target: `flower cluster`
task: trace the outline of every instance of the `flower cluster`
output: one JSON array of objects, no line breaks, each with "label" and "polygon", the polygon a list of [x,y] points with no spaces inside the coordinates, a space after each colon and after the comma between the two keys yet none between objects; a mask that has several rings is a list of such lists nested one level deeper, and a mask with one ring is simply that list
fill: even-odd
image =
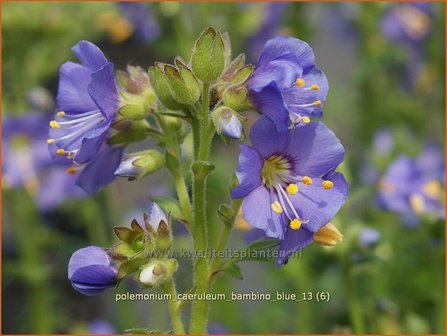
[{"label": "flower cluster", "polygon": [[333,245],[343,237],[330,221],[342,206],[348,194],[348,187],[343,175],[335,171],[339,164],[343,161],[345,150],[335,135],[322,122],[311,122],[310,116],[321,116],[321,106],[327,95],[328,86],[326,78],[322,72],[315,67],[313,50],[305,42],[289,37],[278,37],[267,42],[256,68],[247,84],[253,105],[265,116],[257,120],[252,127],[250,133],[251,146],[241,145],[241,153],[239,157],[239,166],[236,173],[239,183],[232,191],[232,198],[244,198],[242,205],[242,212],[245,219],[251,226],[264,230],[265,236],[280,239],[280,252],[277,262],[283,265],[292,253],[314,241],[327,245]]}]

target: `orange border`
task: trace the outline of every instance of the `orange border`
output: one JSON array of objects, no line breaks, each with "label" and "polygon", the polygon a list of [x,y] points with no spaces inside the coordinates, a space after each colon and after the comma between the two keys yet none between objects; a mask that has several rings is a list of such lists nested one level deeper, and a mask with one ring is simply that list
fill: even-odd
[{"label": "orange border", "polygon": [[[37,0],[0,0],[0,26],[2,23],[2,3],[5,2],[90,2],[120,2],[116,0],[97,0],[93,1],[89,0],[49,0],[45,1]],[[444,113],[445,118],[444,123],[444,155],[447,156],[447,132],[447,103],[446,99],[447,95],[447,59],[444,54],[445,61],[444,86],[445,90],[444,101]],[[3,334],[2,331],[3,324],[2,317],[3,302],[2,298],[3,290],[2,265],[3,258],[2,251],[2,242],[0,239],[0,328],[0,335],[17,335],[15,334]],[[381,0],[370,1],[366,0],[345,0],[344,2],[421,2],[446,3],[446,0],[395,0],[391,1]],[[444,306],[446,312],[447,310],[447,259],[446,254],[447,240],[447,236],[445,233],[444,258],[445,267],[444,290]],[[303,0],[242,0],[245,2],[314,2]],[[3,191],[0,194],[0,238],[2,240],[3,226],[3,218],[2,214],[3,198]],[[213,0],[209,1],[205,0],[181,0],[180,2],[241,2],[237,0]],[[178,2],[174,0],[155,1],[153,0],[121,0],[121,2]],[[2,73],[2,55],[3,51],[2,38],[2,29],[0,29],[0,73]],[[3,76],[0,79],[0,103],[2,102],[3,84]],[[447,44],[447,21],[444,22],[445,38],[444,42]],[[328,3],[336,3],[342,1],[332,0],[319,1],[319,2]],[[0,126],[2,131],[2,105],[0,108]],[[267,335],[289,336],[298,334],[263,334]],[[444,7],[445,20],[447,17],[447,3]],[[447,318],[444,327],[445,334],[447,334]],[[324,336],[332,334],[312,334],[316,336]],[[245,334],[225,334],[228,335],[242,336]],[[42,334],[45,335],[69,335],[67,334]],[[0,190],[2,190],[2,180],[0,177]],[[447,188],[444,192],[447,200]],[[0,155],[0,165],[2,162],[2,155]],[[447,180],[447,169],[444,176]],[[444,335],[442,334],[427,334],[430,335]],[[0,154],[2,154],[2,149],[0,145]],[[447,229],[447,222],[445,222],[445,229]],[[111,334],[117,336],[122,334]],[[83,335],[81,334],[70,334],[73,335]],[[355,334],[345,334],[349,336]],[[371,335],[379,335],[377,334],[368,334]]]}]

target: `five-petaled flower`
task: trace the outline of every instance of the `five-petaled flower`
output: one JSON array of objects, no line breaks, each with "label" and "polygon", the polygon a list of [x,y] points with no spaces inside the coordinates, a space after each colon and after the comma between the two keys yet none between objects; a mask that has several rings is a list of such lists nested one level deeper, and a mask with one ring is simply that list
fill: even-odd
[{"label": "five-petaled flower", "polygon": [[322,113],[322,106],[325,101],[328,90],[328,82],[323,72],[315,67],[314,54],[309,45],[305,42],[292,37],[277,37],[267,42],[254,71],[247,83],[252,103],[260,112],[272,120],[279,131],[286,131],[289,127],[299,123],[305,124],[310,122],[310,117],[320,117]]},{"label": "five-petaled flower", "polygon": [[413,158],[403,155],[399,156],[390,166],[383,177],[379,181],[379,192],[378,197],[380,205],[385,209],[399,213],[404,224],[410,226],[416,225],[419,221],[419,217],[424,214],[429,214],[438,218],[445,218],[445,201],[444,192],[445,188],[444,171],[445,163],[441,152],[438,147],[432,145],[428,145],[418,158]]},{"label": "five-petaled flower", "polygon": [[279,132],[269,119],[262,117],[251,128],[250,136],[252,147],[242,145],[238,168],[236,174],[240,184],[232,190],[232,198],[245,198],[242,205],[243,216],[252,227],[264,230],[267,236],[280,239],[280,256],[277,263],[283,264],[292,253],[314,241],[314,235],[331,220],[343,204],[348,194],[348,187],[343,175],[334,171],[343,160],[345,150],[335,135],[322,122],[312,122],[303,127],[297,127],[285,132]]},{"label": "five-petaled flower", "polygon": [[78,250],[71,256],[68,267],[68,277],[71,282],[74,289],[85,295],[91,296],[96,295],[108,288],[115,286],[117,282],[117,270],[113,266],[111,258],[105,250],[96,246],[89,246]]},{"label": "five-petaled flower", "polygon": [[89,193],[93,193],[113,180],[115,171],[121,160],[123,147],[112,146],[107,144],[109,130],[117,114],[120,103],[118,89],[115,82],[113,64],[108,61],[98,47],[87,41],[81,41],[71,49],[83,64],[67,62],[62,65],[59,72],[59,85],[57,97],[57,103],[58,111],[55,119],[50,121],[50,136],[47,141],[53,154],[65,155],[78,165],[86,165],[76,183]]}]

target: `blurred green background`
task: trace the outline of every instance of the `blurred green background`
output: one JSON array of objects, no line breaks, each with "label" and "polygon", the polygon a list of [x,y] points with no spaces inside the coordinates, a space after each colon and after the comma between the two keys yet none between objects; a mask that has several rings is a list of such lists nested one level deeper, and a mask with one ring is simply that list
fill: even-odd
[{"label": "blurred green background", "polygon": [[[350,197],[334,222],[344,234],[344,241],[333,248],[324,248],[315,244],[303,250],[303,258],[291,260],[285,267],[277,268],[273,262],[241,264],[244,280],[222,277],[217,282],[213,292],[311,293],[329,292],[330,302],[245,301],[239,302],[213,302],[210,311],[210,333],[351,333],[360,330],[366,333],[444,333],[445,313],[445,233],[443,221],[423,217],[415,228],[402,226],[398,214],[384,211],[376,206],[376,181],[369,181],[366,166],[380,176],[399,154],[418,155],[427,142],[434,141],[443,149],[444,136],[445,48],[444,3],[431,3],[421,7],[419,16],[403,15],[403,21],[394,20],[401,30],[409,29],[409,36],[389,36],[384,21],[389,13],[409,4],[371,3],[184,3],[171,2],[143,4],[136,10],[126,5],[103,2],[64,3],[2,2],[2,120],[18,115],[25,118],[30,111],[53,113],[59,65],[74,58],[70,48],[83,38],[99,45],[118,70],[129,64],[146,68],[156,61],[171,62],[177,54],[187,60],[194,40],[207,25],[230,33],[234,56],[243,51],[254,65],[265,42],[277,34],[286,34],[308,41],[315,53],[317,66],[325,72],[330,84],[323,120],[340,138],[346,149],[347,157],[342,169],[350,184]],[[170,330],[168,311],[165,302],[115,302],[115,289],[109,290],[97,297],[84,297],[72,289],[67,278],[67,263],[74,250],[90,244],[108,246],[113,243],[111,227],[119,225],[127,226],[134,217],[140,218],[147,207],[147,195],[174,195],[170,176],[163,170],[137,184],[118,180],[93,197],[69,198],[49,209],[39,209],[35,188],[3,184],[2,235],[3,333],[52,333],[123,332],[126,328],[137,327]],[[214,157],[217,169],[210,178],[209,215],[217,231],[220,225],[214,213],[219,204],[228,199],[228,182],[237,164],[238,144],[226,145],[216,137]],[[177,275],[179,291],[188,291],[191,279],[191,260],[182,260]],[[374,145],[375,134],[386,128],[393,140],[393,149],[385,153]],[[381,234],[375,244],[361,244],[360,235],[366,227]],[[191,242],[177,222],[175,246],[187,248]],[[245,243],[246,231],[235,230],[229,246],[240,247]],[[119,292],[141,292],[131,281],[120,287]],[[51,183],[46,192],[52,193]]]}]

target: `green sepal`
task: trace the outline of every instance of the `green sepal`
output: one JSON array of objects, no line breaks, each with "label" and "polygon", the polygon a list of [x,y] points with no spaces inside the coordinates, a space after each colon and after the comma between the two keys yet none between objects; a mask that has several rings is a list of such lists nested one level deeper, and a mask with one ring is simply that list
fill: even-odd
[{"label": "green sepal", "polygon": [[142,251],[142,248],[140,248],[131,244],[130,244],[123,242],[121,242],[113,246],[113,253],[127,257],[132,257],[136,254]]},{"label": "green sepal", "polygon": [[234,218],[234,213],[232,208],[226,204],[221,204],[219,207],[218,212],[217,212],[219,217],[225,225],[230,226],[230,227],[233,226]]},{"label": "green sepal", "polygon": [[192,171],[195,176],[204,178],[205,177],[215,169],[215,166],[209,162],[200,160],[192,163],[191,168]]},{"label": "green sepal", "polygon": [[129,260],[123,262],[120,266],[117,273],[117,277],[118,279],[122,279],[127,276],[139,270],[141,267],[146,261],[146,260],[143,255],[142,257],[137,258],[133,258]]},{"label": "green sepal", "polygon": [[195,43],[192,51],[191,58],[192,69],[197,77],[203,81],[208,83],[218,79],[225,67],[226,55],[225,46],[220,32],[211,27],[207,27],[202,33]]},{"label": "green sepal", "polygon": [[157,150],[148,150],[141,153],[137,159],[132,162],[134,166],[140,169],[141,173],[136,176],[136,181],[140,180],[146,176],[156,172],[163,168],[165,165],[165,156]]},{"label": "green sepal", "polygon": [[[171,89],[172,89],[174,99],[179,103],[186,105],[192,105],[197,102],[200,97],[201,89],[200,91],[200,86],[192,71],[185,66],[183,66],[179,69],[174,66],[165,63],[164,68],[164,72],[165,74]],[[175,62],[180,64],[180,61]]]},{"label": "green sepal", "polygon": [[240,280],[243,280],[243,278],[240,266],[236,264],[229,264],[218,270],[230,276]]},{"label": "green sepal", "polygon": [[[150,127],[149,123],[145,120],[139,120],[139,121],[116,123],[118,125],[123,129],[111,137],[108,141],[109,144],[114,145],[126,145],[135,142],[139,142],[145,140],[150,133]],[[122,126],[125,125],[125,127]]]},{"label": "green sepal", "polygon": [[167,108],[171,110],[182,110],[183,106],[177,102],[174,98],[172,90],[166,77],[163,70],[163,63],[155,63],[155,66],[150,67],[148,71],[149,76],[151,84],[161,103]]},{"label": "green sepal", "polygon": [[253,108],[249,100],[249,96],[248,92],[245,87],[241,86],[229,86],[224,92],[223,99],[224,105],[229,107],[235,111],[240,112],[248,110]]}]

